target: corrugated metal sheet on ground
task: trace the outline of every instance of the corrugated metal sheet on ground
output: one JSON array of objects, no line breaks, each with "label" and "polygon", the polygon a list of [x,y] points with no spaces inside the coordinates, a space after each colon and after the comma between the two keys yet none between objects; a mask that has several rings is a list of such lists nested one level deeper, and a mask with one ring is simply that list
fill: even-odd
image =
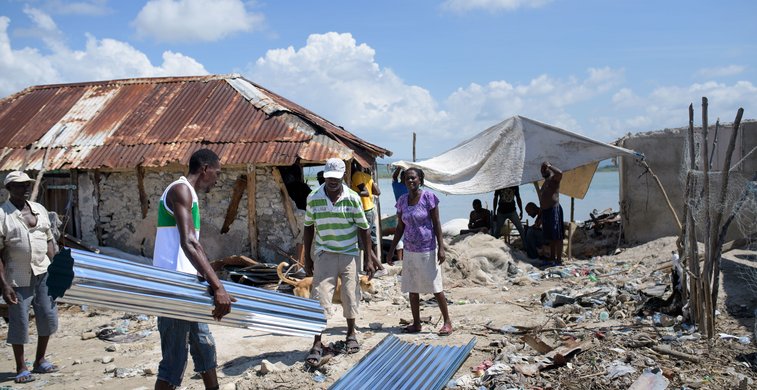
[{"label": "corrugated metal sheet on ground", "polygon": [[465,346],[434,346],[426,344],[416,344],[403,341],[394,335],[389,334],[354,366],[329,388],[332,390],[380,389],[384,390],[403,389],[414,390],[429,389],[442,389],[463,363],[477,342],[475,336]]}]

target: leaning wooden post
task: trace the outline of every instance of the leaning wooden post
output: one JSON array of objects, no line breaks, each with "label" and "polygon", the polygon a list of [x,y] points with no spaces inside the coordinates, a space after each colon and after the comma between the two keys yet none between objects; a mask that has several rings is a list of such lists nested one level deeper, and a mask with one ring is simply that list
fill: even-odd
[{"label": "leaning wooden post", "polygon": [[677,227],[680,232],[683,228],[679,218],[669,198],[665,189],[660,180],[645,160],[641,160],[640,164],[651,174],[657,185],[661,191],[663,195],[669,209],[674,218]]},{"label": "leaning wooden post", "polygon": [[139,199],[140,201],[142,219],[145,219],[147,216],[149,208],[149,202],[144,183],[145,173],[144,165],[137,165],[137,179]]},{"label": "leaning wooden post", "polygon": [[279,187],[281,195],[282,195],[283,205],[288,222],[289,223],[292,235],[296,238],[299,233],[299,229],[294,213],[292,205],[292,201],[284,184],[279,169],[276,167],[272,167],[272,172],[274,180]]},{"label": "leaning wooden post", "polygon": [[255,259],[258,259],[258,234],[256,220],[256,170],[254,164],[247,164],[247,198],[248,220],[248,232],[250,243],[251,256]]},{"label": "leaning wooden post", "polygon": [[720,229],[725,207],[730,174],[729,170],[743,113],[743,108],[739,108],[733,124],[733,130],[729,142],[722,171],[722,181],[720,195],[717,204],[720,206],[715,214],[713,231],[712,235],[713,245],[713,261],[712,280],[713,288],[711,293],[712,297],[713,306],[716,307],[718,298],[721,252],[724,238],[727,231],[728,226],[723,226],[721,232]]}]

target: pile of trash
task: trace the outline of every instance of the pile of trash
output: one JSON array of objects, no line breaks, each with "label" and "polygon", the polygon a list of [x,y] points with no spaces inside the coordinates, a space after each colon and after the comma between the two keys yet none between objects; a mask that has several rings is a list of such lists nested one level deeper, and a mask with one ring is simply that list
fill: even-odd
[{"label": "pile of trash", "polygon": [[549,318],[541,325],[528,327],[511,324],[487,323],[482,331],[489,334],[488,358],[471,367],[469,373],[451,380],[446,386],[457,389],[565,388],[588,389],[624,389],[709,388],[747,389],[756,387],[757,358],[750,334],[733,317],[718,318],[718,329],[727,331],[710,341],[680,315],[670,315],[650,309],[649,301],[670,295],[668,270],[660,269],[660,260],[675,244],[673,239],[649,244],[660,248],[659,255],[629,262],[625,257],[594,258],[527,274],[537,284],[559,281],[557,287],[553,282],[529,303],[532,311],[540,307]]}]

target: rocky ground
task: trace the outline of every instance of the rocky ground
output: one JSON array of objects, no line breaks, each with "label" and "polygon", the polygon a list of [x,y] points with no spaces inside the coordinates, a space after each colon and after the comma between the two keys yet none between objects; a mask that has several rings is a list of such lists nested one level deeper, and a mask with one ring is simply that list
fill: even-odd
[{"label": "rocky ground", "polygon": [[[752,336],[757,279],[755,251],[736,250],[725,253],[717,324],[719,335],[709,341],[679,318],[659,315],[638,316],[635,311],[647,297],[664,294],[669,278],[665,270],[654,271],[668,262],[676,240],[665,238],[637,246],[624,248],[617,254],[567,262],[565,266],[540,270],[525,262],[521,251],[512,251],[502,243],[479,234],[449,241],[448,261],[445,267],[445,286],[455,330],[451,336],[441,338],[435,333],[441,325],[435,302],[424,302],[421,314],[432,318],[420,334],[401,334],[400,320],[411,318],[408,301],[399,291],[399,277],[392,272],[375,280],[378,291],[363,303],[358,321],[362,350],[355,355],[337,355],[318,371],[306,370],[303,361],[312,340],[305,338],[275,336],[217,325],[211,326],[217,345],[221,387],[227,389],[327,388],[390,333],[408,341],[433,344],[461,345],[476,337],[477,345],[447,386],[459,388],[626,389],[636,382],[660,383],[669,388],[756,388],[757,354]],[[161,354],[155,318],[103,309],[61,305],[60,329],[50,342],[48,359],[62,367],[57,374],[37,375],[37,381],[24,385],[13,384],[14,366],[11,346],[0,344],[0,385],[14,388],[85,389],[102,387],[124,389],[152,388]],[[327,343],[344,340],[345,323],[338,307],[324,338]],[[202,389],[202,381],[196,377],[189,362],[183,385],[187,389]],[[8,328],[0,324],[0,338],[4,338]]]}]

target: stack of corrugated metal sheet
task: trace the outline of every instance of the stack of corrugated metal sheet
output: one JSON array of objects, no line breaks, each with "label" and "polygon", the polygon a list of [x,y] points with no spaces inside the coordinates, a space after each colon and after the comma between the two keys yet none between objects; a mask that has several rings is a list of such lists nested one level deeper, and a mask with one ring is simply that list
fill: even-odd
[{"label": "stack of corrugated metal sheet", "polygon": [[[208,285],[193,275],[135,263],[109,256],[71,249],[74,277],[70,287],[58,301],[74,304],[85,304],[119,310],[250,329],[285,335],[308,336],[320,334],[326,328],[326,318],[323,310],[317,301],[222,281],[227,292],[238,300],[232,304],[232,311],[219,322],[215,321],[211,315],[213,300],[208,291]],[[65,251],[58,255],[51,269],[48,285],[60,285],[68,270],[60,270],[61,264],[67,263],[58,259]]]},{"label": "stack of corrugated metal sheet", "polygon": [[387,390],[394,389],[442,389],[463,363],[475,345],[476,337],[472,338],[468,344],[463,346],[434,346],[426,344],[415,344],[406,342],[393,335],[388,335],[354,366],[330,387],[331,390],[343,389],[348,390],[364,389],[368,390],[377,389]]}]

